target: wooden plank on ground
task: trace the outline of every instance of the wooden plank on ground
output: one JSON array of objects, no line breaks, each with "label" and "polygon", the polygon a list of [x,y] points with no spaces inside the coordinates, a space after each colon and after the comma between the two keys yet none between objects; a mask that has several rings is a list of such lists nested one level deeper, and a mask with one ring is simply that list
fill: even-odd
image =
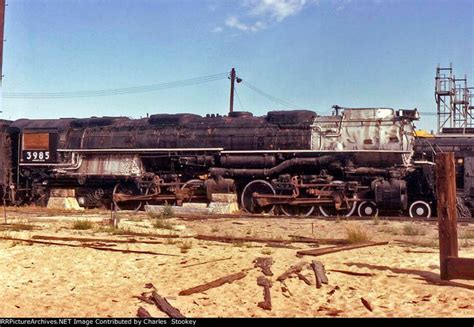
[{"label": "wooden plank on ground", "polygon": [[33,235],[31,239],[50,240],[70,241],[87,242],[98,242],[121,243],[132,243],[155,244],[163,244],[163,241],[144,240],[128,239],[110,239],[96,238],[74,237],[65,237],[45,235]]},{"label": "wooden plank on ground", "polygon": [[307,262],[300,262],[297,264],[292,266],[288,269],[282,274],[277,278],[277,281],[283,282],[286,279],[293,275],[296,275],[302,271],[308,264]]},{"label": "wooden plank on ground", "polygon": [[271,267],[273,263],[273,259],[270,257],[260,257],[258,258],[257,258],[253,261],[255,269],[256,268],[261,268],[262,272],[265,276],[273,276],[273,272],[271,271]]},{"label": "wooden plank on ground", "polygon": [[384,245],[388,244],[388,242],[371,242],[369,243],[365,243],[350,245],[339,246],[331,247],[327,248],[317,249],[302,250],[297,252],[297,255],[304,255],[317,256],[334,253],[344,251],[367,247],[375,246]]},{"label": "wooden plank on ground", "polygon": [[161,311],[165,313],[171,318],[185,318],[185,317],[178,309],[174,307],[164,298],[159,295],[154,291],[153,291],[151,296],[156,305]]},{"label": "wooden plank on ground", "polygon": [[265,310],[271,310],[272,308],[270,292],[270,288],[272,287],[272,283],[270,280],[263,276],[259,276],[257,279],[257,285],[262,286],[264,289],[264,301],[262,301],[258,303],[258,307],[259,307]]},{"label": "wooden plank on ground", "polygon": [[[268,243],[281,243],[286,244],[295,243],[299,243],[299,241],[288,240],[276,239],[261,238],[253,237],[237,237],[225,236],[203,235],[198,235],[194,237],[199,240],[215,241],[220,242],[226,243],[245,242]],[[309,243],[318,244],[317,241],[308,242],[307,240],[302,243]]]},{"label": "wooden plank on ground", "polygon": [[447,279],[474,279],[474,258],[467,258],[447,257]]},{"label": "wooden plank on ground", "polygon": [[149,251],[129,250],[122,249],[118,249],[103,247],[91,246],[84,244],[79,245],[77,244],[64,243],[52,242],[43,241],[28,239],[24,239],[8,237],[0,237],[0,239],[15,241],[48,245],[63,246],[81,248],[91,248],[97,250],[104,251],[119,252],[124,253],[147,254],[153,255],[174,256],[180,256],[178,255],[164,253],[161,253]]},{"label": "wooden plank on ground", "polygon": [[349,243],[347,239],[339,239],[319,238],[312,238],[296,235],[288,235],[292,240],[293,242],[298,243],[317,243],[321,244],[338,245],[346,245]]},{"label": "wooden plank on ground", "polygon": [[325,273],[325,269],[323,264],[319,261],[313,260],[311,264],[311,268],[312,268],[315,274],[316,286],[316,288],[321,288],[322,284],[328,284],[328,279]]},{"label": "wooden plank on ground", "polygon": [[150,318],[152,317],[148,311],[144,308],[143,307],[139,307],[137,311],[137,316],[140,318]]},{"label": "wooden plank on ground", "polygon": [[207,290],[221,286],[227,283],[231,283],[237,280],[239,280],[243,278],[247,275],[247,270],[246,272],[245,270],[240,272],[225,276],[204,284],[199,285],[185,290],[180,291],[179,294],[180,296],[203,292]]},{"label": "wooden plank on ground", "polygon": [[226,260],[232,259],[232,256],[224,258],[223,258],[211,260],[188,265],[182,266],[182,268],[186,268],[196,266],[205,264],[218,262]]}]

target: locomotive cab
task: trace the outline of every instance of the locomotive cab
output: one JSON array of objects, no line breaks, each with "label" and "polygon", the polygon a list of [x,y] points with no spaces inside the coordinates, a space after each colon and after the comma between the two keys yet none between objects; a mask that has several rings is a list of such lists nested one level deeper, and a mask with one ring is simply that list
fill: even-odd
[{"label": "locomotive cab", "polygon": [[54,163],[57,162],[58,134],[58,132],[54,130],[39,130],[36,129],[32,130],[23,130],[21,134],[20,143],[21,154],[19,162],[24,165],[30,165]]}]

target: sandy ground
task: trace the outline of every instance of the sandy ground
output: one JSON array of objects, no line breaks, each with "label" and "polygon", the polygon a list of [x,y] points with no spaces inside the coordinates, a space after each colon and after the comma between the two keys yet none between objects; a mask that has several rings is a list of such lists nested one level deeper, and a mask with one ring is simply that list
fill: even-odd
[{"label": "sandy ground", "polygon": [[[166,317],[156,308],[133,297],[149,291],[144,285],[151,282],[160,294],[187,317],[317,317],[337,314],[342,317],[474,317],[474,281],[455,280],[442,282],[439,278],[439,255],[436,247],[437,233],[436,224],[424,222],[362,221],[335,221],[312,219],[242,219],[228,218],[190,221],[174,218],[169,220],[179,231],[154,228],[146,216],[121,213],[120,230],[167,234],[193,235],[197,234],[285,239],[292,235],[320,238],[346,238],[348,227],[363,230],[375,241],[388,240],[388,245],[364,248],[315,257],[296,258],[296,250],[309,248],[308,244],[292,243],[293,248],[273,248],[261,243],[236,243],[230,244],[185,238],[170,240],[151,236],[131,238],[138,240],[158,240],[162,244],[117,244],[112,248],[159,252],[175,256],[124,253],[101,251],[95,249],[36,244],[13,241],[0,240],[0,317],[135,317],[139,307],[143,306],[155,317]],[[115,239],[128,239],[123,235],[115,235],[105,229],[100,230],[100,220],[109,217],[107,213],[62,214],[52,218],[34,211],[27,214],[11,213],[9,222],[26,225],[0,225],[0,237],[30,238],[37,235],[88,237]],[[302,261],[310,262],[315,259],[325,264],[329,283],[318,289],[296,278],[288,279],[285,283],[290,292],[283,292],[281,283],[275,279],[292,265]],[[251,263],[256,257],[272,256],[274,262],[271,293],[273,309],[269,312],[260,308],[256,304],[263,300],[263,288],[257,285],[256,279],[263,274]],[[246,278],[204,292],[187,296],[178,296],[179,291],[252,267]],[[461,257],[474,257],[474,224],[459,224]],[[73,230],[73,222],[78,219],[94,221],[94,228],[87,230]],[[372,276],[354,276],[329,271],[339,269],[375,274]],[[313,282],[315,273],[306,269],[303,274]],[[374,307],[372,313],[362,304],[362,297]],[[195,264],[217,259],[225,260],[186,267]],[[393,240],[405,240],[418,245],[402,243]]]}]

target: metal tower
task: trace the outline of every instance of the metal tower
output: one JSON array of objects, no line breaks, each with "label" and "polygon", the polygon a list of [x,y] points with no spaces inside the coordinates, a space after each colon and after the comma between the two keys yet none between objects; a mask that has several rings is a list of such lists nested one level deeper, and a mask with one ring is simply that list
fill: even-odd
[{"label": "metal tower", "polygon": [[467,78],[466,74],[463,78],[457,78],[453,73],[452,63],[448,68],[443,68],[438,65],[436,69],[435,88],[435,97],[437,105],[438,124],[437,129],[437,133],[442,133],[448,131],[456,133],[474,133],[474,87],[468,87]]}]

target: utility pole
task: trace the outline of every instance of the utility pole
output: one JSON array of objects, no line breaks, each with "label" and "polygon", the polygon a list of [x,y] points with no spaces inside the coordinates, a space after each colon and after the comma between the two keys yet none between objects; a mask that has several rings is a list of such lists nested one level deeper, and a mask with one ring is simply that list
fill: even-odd
[{"label": "utility pole", "polygon": [[0,0],[0,81],[4,80],[3,79],[3,55],[4,35],[4,27],[5,13],[5,9],[6,3],[5,5],[5,0]]},{"label": "utility pole", "polygon": [[[2,87],[3,81],[3,58],[4,38],[4,27],[5,13],[5,9],[6,3],[5,5],[5,0],[0,0],[0,92],[2,92],[3,86]],[[3,101],[1,101],[0,104],[3,105]],[[1,109],[0,113],[2,113]]]},{"label": "utility pole", "polygon": [[234,100],[234,85],[236,77],[236,73],[234,68],[232,68],[230,73],[230,77],[229,77],[231,81],[230,92],[230,99],[229,114],[233,112]]},{"label": "utility pole", "polygon": [[231,81],[230,92],[230,97],[229,114],[233,112],[234,102],[235,83],[235,82],[240,83],[242,82],[242,79],[236,76],[236,72],[234,68],[232,68],[230,74],[230,76],[228,77]]}]

